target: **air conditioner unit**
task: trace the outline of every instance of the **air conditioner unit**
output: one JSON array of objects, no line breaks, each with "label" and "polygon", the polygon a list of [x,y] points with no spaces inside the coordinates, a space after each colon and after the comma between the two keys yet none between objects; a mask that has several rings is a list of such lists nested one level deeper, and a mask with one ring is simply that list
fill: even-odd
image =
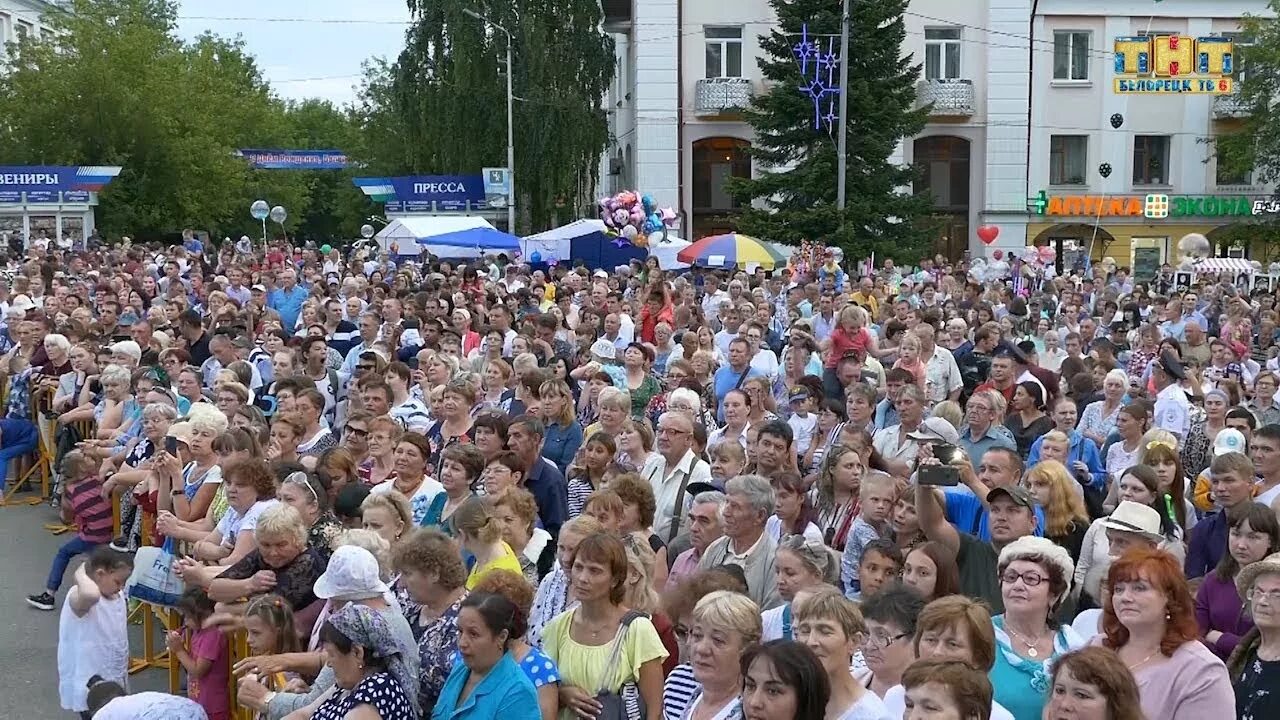
[{"label": "air conditioner unit", "polygon": [[609,162],[609,175],[618,175],[622,174],[623,166],[623,162],[621,158],[611,158]]}]

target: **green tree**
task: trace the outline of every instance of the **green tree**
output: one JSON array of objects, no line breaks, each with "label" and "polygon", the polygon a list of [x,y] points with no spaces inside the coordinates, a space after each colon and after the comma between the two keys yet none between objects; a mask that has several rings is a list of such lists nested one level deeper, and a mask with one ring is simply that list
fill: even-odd
[{"label": "green tree", "polygon": [[759,41],[765,54],[758,62],[770,90],[755,97],[744,116],[757,135],[750,154],[765,168],[752,179],[734,178],[726,188],[743,206],[762,200],[765,208],[748,208],[737,222],[739,231],[765,239],[792,244],[815,239],[843,249],[849,258],[864,258],[873,252],[882,257],[915,257],[928,247],[931,200],[902,190],[916,179],[913,171],[888,161],[900,141],[919,133],[926,126],[927,110],[915,108],[919,66],[900,53],[905,35],[903,16],[907,0],[858,0],[852,3],[849,50],[846,206],[842,213],[837,207],[837,125],[815,129],[813,102],[797,88],[807,85],[793,51],[805,24],[811,37],[821,37],[824,52],[827,37],[840,34],[840,3],[827,0],[770,0],[779,23]]},{"label": "green tree", "polygon": [[386,174],[475,174],[483,167],[506,166],[506,36],[462,11],[474,10],[510,31],[513,36],[515,168],[517,207],[525,227],[541,228],[577,215],[597,182],[599,159],[608,142],[608,125],[600,103],[614,74],[614,43],[600,28],[602,13],[598,0],[432,0],[408,0],[414,19],[406,37],[406,48],[394,63],[368,65],[358,113],[366,142],[361,151],[370,171]]},{"label": "green tree", "polygon": [[176,3],[169,0],[75,0],[71,13],[52,13],[46,18],[54,33],[13,45],[0,80],[0,153],[10,164],[83,165],[120,165],[123,173],[100,194],[97,225],[110,236],[155,237],[187,227],[207,229],[217,235],[257,234],[260,230],[248,215],[248,204],[259,197],[288,208],[292,216],[286,226],[292,232],[305,215],[310,192],[306,175],[253,170],[233,152],[240,147],[287,147],[298,134],[282,101],[275,97],[241,42],[206,34],[186,43],[175,33]]}]

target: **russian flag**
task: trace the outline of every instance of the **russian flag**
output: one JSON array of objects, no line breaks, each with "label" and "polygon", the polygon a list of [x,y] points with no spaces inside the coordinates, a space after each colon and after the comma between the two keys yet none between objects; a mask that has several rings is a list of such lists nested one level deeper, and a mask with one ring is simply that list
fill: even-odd
[{"label": "russian flag", "polygon": [[76,178],[72,187],[76,190],[99,192],[113,179],[118,176],[122,168],[118,166],[81,166],[76,169]]}]

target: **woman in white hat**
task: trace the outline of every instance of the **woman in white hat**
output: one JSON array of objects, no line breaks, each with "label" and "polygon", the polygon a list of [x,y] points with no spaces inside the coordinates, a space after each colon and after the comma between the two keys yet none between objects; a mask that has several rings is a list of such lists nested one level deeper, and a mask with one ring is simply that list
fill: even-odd
[{"label": "woman in white hat", "polygon": [[1074,571],[1074,565],[1067,550],[1045,538],[1027,536],[1012,542],[1001,551],[998,562],[998,574],[1005,613],[992,618],[997,643],[996,662],[990,673],[996,702],[1008,709],[1016,718],[1039,718],[1046,700],[1049,681],[1049,665],[1053,659],[1085,644],[1070,626],[1057,626],[1055,617],[1067,597]]},{"label": "woman in white hat", "polygon": [[1237,717],[1242,719],[1280,717],[1280,552],[1244,567],[1236,577],[1235,582],[1240,596],[1246,599],[1247,613],[1253,617],[1254,628],[1240,640],[1228,664],[1228,670],[1235,693]]}]

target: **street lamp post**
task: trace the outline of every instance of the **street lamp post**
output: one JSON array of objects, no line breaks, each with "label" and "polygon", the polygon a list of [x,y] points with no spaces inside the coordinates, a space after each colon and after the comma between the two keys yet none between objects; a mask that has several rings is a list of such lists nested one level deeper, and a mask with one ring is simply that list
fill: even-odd
[{"label": "street lamp post", "polygon": [[837,151],[838,155],[837,162],[837,210],[844,211],[846,204],[847,166],[847,120],[848,108],[847,104],[848,88],[850,16],[850,0],[843,0],[841,14],[841,42],[840,57],[841,61],[839,87],[840,88]]},{"label": "street lamp post", "polygon": [[508,178],[510,189],[507,211],[508,217],[508,232],[515,234],[515,210],[514,206],[515,192],[514,162],[513,85],[512,35],[505,27],[470,9],[462,9],[463,13],[484,23],[503,33],[507,38],[506,51],[506,83],[507,145],[506,149]]}]

